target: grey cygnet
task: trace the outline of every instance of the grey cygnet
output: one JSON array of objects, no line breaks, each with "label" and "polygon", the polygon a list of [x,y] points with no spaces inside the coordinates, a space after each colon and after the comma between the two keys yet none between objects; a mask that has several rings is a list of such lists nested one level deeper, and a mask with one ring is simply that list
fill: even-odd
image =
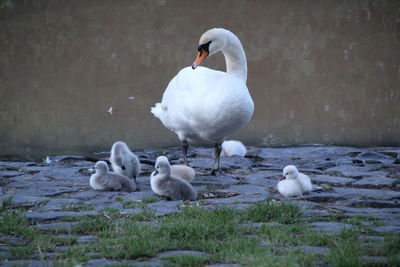
[{"label": "grey cygnet", "polygon": [[151,175],[150,180],[152,189],[157,195],[164,196],[173,200],[196,200],[197,196],[197,192],[187,181],[176,176],[171,175],[171,167],[168,160],[165,156],[161,156],[157,158],[155,166],[155,171]]},{"label": "grey cygnet", "polygon": [[113,172],[109,172],[109,169],[107,163],[103,161],[98,161],[95,165],[96,172],[90,178],[90,183],[91,187],[95,190],[100,190],[105,191],[109,190],[116,191],[120,190],[130,192],[136,191],[136,185],[127,177]]},{"label": "grey cygnet", "polygon": [[118,141],[113,144],[111,151],[110,160],[114,172],[134,179],[136,183],[136,177],[139,175],[141,168],[140,162],[138,158],[129,148],[125,142]]}]

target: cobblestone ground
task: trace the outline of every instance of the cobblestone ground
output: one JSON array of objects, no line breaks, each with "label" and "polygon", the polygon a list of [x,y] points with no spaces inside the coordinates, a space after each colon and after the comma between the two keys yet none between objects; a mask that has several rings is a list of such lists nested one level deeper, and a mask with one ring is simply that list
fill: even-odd
[{"label": "cobblestone ground", "polygon": [[[400,148],[366,148],[310,146],[287,148],[249,148],[249,154],[244,158],[222,158],[223,177],[208,176],[213,162],[212,150],[200,148],[191,150],[189,156],[190,164],[196,171],[196,178],[192,183],[199,193],[199,199],[193,204],[210,209],[218,205],[224,205],[242,210],[252,203],[271,199],[277,201],[289,201],[299,205],[304,209],[303,216],[323,216],[334,214],[349,218],[357,216],[364,216],[376,218],[380,223],[372,227],[370,232],[366,238],[380,239],[382,233],[400,234]],[[24,214],[31,224],[44,232],[56,229],[68,230],[76,223],[65,219],[74,216],[95,215],[107,208],[119,209],[121,213],[140,213],[140,209],[124,205],[124,201],[138,202],[145,200],[147,206],[159,216],[180,212],[182,201],[169,201],[156,197],[150,188],[149,178],[157,153],[153,151],[137,152],[143,164],[143,169],[138,181],[140,191],[131,193],[119,192],[101,192],[92,190],[89,185],[89,177],[95,161],[101,159],[107,159],[108,154],[97,154],[92,157],[70,156],[50,157],[51,162],[17,161],[0,161],[0,197],[3,202],[11,198],[11,208],[25,207]],[[289,164],[296,165],[300,171],[310,176],[315,188],[311,194],[300,198],[288,199],[282,198],[274,189],[281,176],[283,167]],[[13,240],[15,247],[22,241],[16,236],[3,234],[0,238],[0,253],[1,265],[27,264],[32,266],[36,265],[51,264],[53,259],[65,251],[65,246],[57,247],[54,252],[43,255],[36,253],[22,259],[11,258],[9,241]],[[344,221],[322,221],[310,222],[311,227],[317,231],[335,232],[352,226]],[[142,261],[131,261],[130,263],[141,265],[158,265],[162,263],[162,254]],[[164,151],[173,164],[179,163],[181,153],[177,148]],[[87,265],[107,265],[122,262],[101,258],[87,261]],[[328,248],[304,246],[305,253],[326,253]],[[94,242],[97,236],[84,235],[78,237],[78,242]],[[183,254],[191,254],[202,253],[195,251],[170,251],[162,253]],[[383,263],[388,259],[380,256],[370,257],[374,261]],[[84,206],[93,208],[83,210],[73,208]],[[1,240],[8,239],[8,245]]]}]

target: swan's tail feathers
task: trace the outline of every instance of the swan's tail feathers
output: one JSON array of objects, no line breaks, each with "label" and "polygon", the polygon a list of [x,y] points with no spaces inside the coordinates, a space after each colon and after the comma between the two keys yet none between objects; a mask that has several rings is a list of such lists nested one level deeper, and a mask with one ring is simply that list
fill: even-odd
[{"label": "swan's tail feathers", "polygon": [[163,111],[161,104],[162,103],[156,103],[156,105],[155,106],[151,108],[151,114],[152,112],[154,116],[160,119],[161,119]]}]

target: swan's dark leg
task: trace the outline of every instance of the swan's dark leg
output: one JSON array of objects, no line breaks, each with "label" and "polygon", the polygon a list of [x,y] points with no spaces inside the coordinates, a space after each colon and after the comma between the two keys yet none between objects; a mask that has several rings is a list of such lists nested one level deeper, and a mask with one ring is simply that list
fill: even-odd
[{"label": "swan's dark leg", "polygon": [[188,148],[189,146],[187,141],[182,141],[182,147],[183,155],[184,163],[186,166],[190,166],[188,164],[187,158],[187,154]]},{"label": "swan's dark leg", "polygon": [[222,151],[221,143],[216,143],[215,146],[215,160],[212,172],[211,171],[211,175],[217,176],[222,174],[220,170],[220,159],[221,149]]}]

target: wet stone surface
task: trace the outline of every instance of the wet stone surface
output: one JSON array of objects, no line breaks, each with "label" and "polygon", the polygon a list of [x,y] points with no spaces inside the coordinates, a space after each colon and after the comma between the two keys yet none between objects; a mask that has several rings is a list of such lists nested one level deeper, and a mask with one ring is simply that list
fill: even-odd
[{"label": "wet stone surface", "polygon": [[[172,213],[180,212],[182,205],[197,205],[209,210],[221,205],[242,209],[253,203],[269,199],[297,203],[304,211],[304,216],[327,216],[337,214],[350,218],[356,216],[369,216],[380,220],[381,225],[372,227],[372,231],[377,234],[386,233],[398,234],[400,230],[400,148],[362,148],[318,146],[284,148],[249,148],[249,154],[244,158],[222,158],[221,164],[224,175],[220,177],[209,176],[213,162],[212,149],[200,148],[191,149],[189,155],[189,163],[196,171],[196,176],[191,184],[197,189],[199,200],[189,203],[178,201],[169,201],[157,196],[151,191],[149,180],[152,164],[158,155],[155,151],[137,152],[143,164],[142,174],[136,179],[140,190],[132,193],[122,192],[101,192],[92,190],[89,185],[89,177],[96,160],[108,160],[106,153],[91,157],[71,156],[50,157],[51,163],[28,161],[0,161],[0,204],[10,198],[12,207],[24,207],[28,209],[24,214],[28,220],[42,231],[69,231],[74,224],[65,220],[67,218],[99,214],[109,207],[124,214],[139,213],[142,209],[135,206],[129,206],[129,203],[141,203],[154,212],[156,216],[165,216]],[[285,199],[277,193],[275,187],[281,177],[283,168],[289,164],[296,165],[299,170],[309,175],[314,185],[314,191],[304,197]],[[152,266],[163,265],[167,255],[207,255],[203,252],[186,250],[160,252],[156,257],[134,261],[119,261],[93,257],[85,265],[103,265],[128,264]],[[350,224],[338,221],[313,221],[309,223],[312,230],[319,231],[338,232],[343,229],[352,228]],[[33,255],[31,259],[3,261],[0,265],[27,264],[31,266],[43,266],[43,260]],[[165,152],[173,164],[182,163],[180,149],[173,148]],[[325,254],[328,250],[324,247],[300,246],[297,248],[307,253]],[[77,237],[79,243],[96,242],[97,237],[88,234]],[[61,251],[61,246],[53,254],[46,255],[44,262],[50,266]],[[209,266],[237,266],[228,262]],[[1,248],[0,254],[3,258],[8,253],[6,248]],[[15,236],[5,236],[10,240],[19,241]],[[255,223],[254,228],[264,225]]]}]

